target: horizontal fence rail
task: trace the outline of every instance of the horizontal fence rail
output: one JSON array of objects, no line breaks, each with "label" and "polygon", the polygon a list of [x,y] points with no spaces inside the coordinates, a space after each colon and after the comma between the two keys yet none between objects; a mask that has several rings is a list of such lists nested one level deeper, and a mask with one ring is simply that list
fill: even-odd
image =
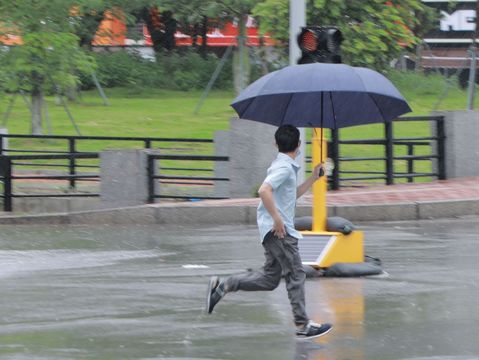
[{"label": "horizontal fence rail", "polygon": [[[152,149],[160,151],[147,154],[148,190],[148,201],[153,203],[157,199],[221,199],[228,195],[219,196],[214,189],[216,185],[229,181],[228,171],[216,172],[216,165],[222,162],[228,162],[230,158],[223,156],[211,156],[214,152],[214,139],[197,139],[145,137],[72,136],[46,135],[0,134],[0,182],[4,182],[2,194],[4,209],[11,209],[13,197],[55,197],[100,196],[96,192],[86,193],[77,193],[78,183],[82,184],[100,182],[99,153],[108,149],[129,148]],[[392,184],[398,181],[412,182],[419,178],[446,179],[445,156],[445,136],[444,120],[443,116],[417,116],[415,117],[402,117],[384,124],[383,137],[376,139],[341,139],[339,130],[331,130],[331,138],[328,144],[328,153],[334,164],[334,168],[328,180],[332,189],[374,181]],[[13,192],[13,182],[65,181],[74,193],[38,194],[22,194]],[[428,122],[433,124],[430,136],[410,136],[408,131],[402,131],[402,137],[394,137],[394,129],[397,123]],[[375,151],[366,151],[364,156],[356,156],[354,151],[347,152],[348,147],[359,146],[365,149],[371,148]],[[423,165],[428,162],[432,165]]]},{"label": "horizontal fence rail", "polygon": [[[94,153],[76,153],[72,154],[54,154],[32,155],[14,155],[10,156],[0,155],[0,181],[3,182],[3,191],[0,196],[3,200],[3,210],[7,212],[13,211],[12,198],[34,198],[87,197],[97,197],[101,194],[95,193],[58,193],[36,194],[22,194],[13,192],[13,181],[18,180],[25,181],[32,180],[36,181],[41,180],[61,180],[71,182],[72,178],[78,181],[100,181],[100,174],[77,174],[57,175],[59,174],[49,175],[26,174],[18,175],[13,172],[13,167],[26,166],[31,166],[35,160],[65,160],[70,161],[73,159],[98,159],[99,155]],[[22,163],[23,159],[29,161],[28,163]]]},{"label": "horizontal fence rail", "polygon": [[[26,169],[33,169],[40,172],[49,173],[66,169],[68,174],[56,175],[31,175],[28,179],[17,174],[12,178],[19,181],[50,180],[66,180],[71,190],[77,190],[77,182],[99,181],[99,153],[110,148],[115,149],[122,148],[149,149],[160,150],[163,155],[168,155],[209,154],[214,152],[214,140],[201,138],[132,137],[86,136],[40,135],[9,134],[0,134],[0,156],[8,156],[15,160],[14,164],[16,169],[22,166]],[[179,164],[184,163],[174,158],[168,158],[161,168],[165,178],[160,181],[178,186],[182,185],[179,179],[168,179],[169,174],[173,172],[180,174],[210,174],[215,170],[211,167],[204,167],[195,165],[196,161],[190,160],[186,166],[180,167]],[[92,159],[80,164],[81,159],[85,159],[85,154],[95,154],[97,160]],[[90,175],[81,173],[81,171],[92,171]],[[31,197],[49,197],[49,195],[40,195]],[[64,196],[80,196],[72,193]],[[184,182],[192,183],[187,178]],[[200,176],[196,176],[200,182]]]},{"label": "horizontal fence rail", "polygon": [[[149,154],[147,162],[148,192],[148,203],[154,203],[156,199],[164,198],[175,199],[225,199],[225,197],[220,196],[196,194],[192,193],[195,187],[208,188],[212,188],[215,182],[229,181],[228,177],[202,176],[170,175],[158,175],[158,169],[162,170],[161,161],[166,160],[172,160],[180,162],[185,161],[204,162],[216,163],[217,162],[228,162],[230,157],[224,156],[190,155],[173,155]],[[167,194],[161,191],[166,184],[183,185],[185,188],[182,193],[174,193]],[[214,171],[209,168],[203,170]],[[181,170],[185,170],[185,168],[177,168]]]},{"label": "horizontal fence rail", "polygon": [[[390,122],[384,123],[384,139],[340,139],[339,130],[332,130],[328,153],[335,166],[329,179],[331,189],[338,190],[344,182],[350,183],[374,180],[380,180],[389,185],[394,184],[396,179],[404,178],[409,182],[413,182],[415,178],[424,177],[435,177],[442,180],[446,178],[445,155],[445,142],[444,116],[417,116],[413,117],[402,117]],[[419,122],[434,122],[433,134],[429,136],[395,138],[393,134],[394,124],[400,122]],[[366,156],[362,157],[350,156],[340,156],[347,145],[379,146],[383,148],[382,156]],[[384,171],[351,169],[343,170],[343,163],[379,162],[384,164]],[[433,171],[425,172],[417,172],[414,164],[419,161],[430,161]],[[430,154],[416,154],[416,148],[430,148]],[[394,170],[400,162],[406,162],[406,170],[402,172]],[[395,155],[400,147],[405,148],[406,155]]]}]

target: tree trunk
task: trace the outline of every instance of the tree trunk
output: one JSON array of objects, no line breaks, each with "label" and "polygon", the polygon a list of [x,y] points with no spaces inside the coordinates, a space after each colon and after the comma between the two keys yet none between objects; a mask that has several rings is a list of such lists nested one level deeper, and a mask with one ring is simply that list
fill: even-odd
[{"label": "tree trunk", "polygon": [[201,56],[205,58],[207,53],[207,46],[208,40],[207,36],[208,28],[208,19],[205,15],[202,20],[201,27],[201,33],[202,41],[200,49],[200,52]]},{"label": "tree trunk", "polygon": [[239,18],[238,24],[238,34],[237,41],[238,45],[235,51],[233,58],[233,72],[234,84],[235,90],[238,94],[245,88],[249,81],[250,71],[249,52],[247,47],[245,46],[246,42],[246,16],[244,15]]},{"label": "tree trunk", "polygon": [[169,11],[165,11],[164,13],[160,13],[157,7],[150,8],[146,7],[140,12],[140,16],[145,23],[150,34],[153,45],[154,52],[158,52],[163,49],[168,50],[173,50],[176,46],[175,37],[174,37],[177,27],[177,21],[173,18],[173,14]]},{"label": "tree trunk", "polygon": [[155,53],[161,51],[162,47],[162,40],[163,34],[161,21],[158,10],[155,6],[155,8],[144,7],[141,12],[140,15],[147,27],[149,34],[150,32],[151,39]]},{"label": "tree trunk", "polygon": [[259,39],[260,43],[259,50],[259,57],[261,64],[262,74],[263,76],[269,73],[267,56],[267,52],[266,47],[264,44],[264,38],[261,34]]},{"label": "tree trunk", "polygon": [[31,93],[31,131],[32,135],[42,135],[42,112],[43,94],[42,90],[38,88],[34,88]]},{"label": "tree trunk", "polygon": [[177,21],[173,17],[172,11],[166,11],[162,13],[161,20],[164,25],[164,32],[163,45],[165,49],[169,51],[173,50],[176,46],[176,42],[175,35],[177,28]]}]

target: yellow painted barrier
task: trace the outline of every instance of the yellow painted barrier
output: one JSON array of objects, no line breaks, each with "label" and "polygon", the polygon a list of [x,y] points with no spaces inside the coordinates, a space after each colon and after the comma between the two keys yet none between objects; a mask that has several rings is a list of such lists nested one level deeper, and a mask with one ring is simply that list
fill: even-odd
[{"label": "yellow painted barrier", "polygon": [[[359,263],[364,262],[364,236],[362,231],[354,231],[347,235],[336,232],[328,232],[326,227],[327,221],[327,204],[326,200],[327,186],[327,176],[325,175],[313,184],[312,231],[301,232],[304,237],[299,243],[300,253],[303,260],[303,264],[321,268],[326,268],[336,263]],[[327,142],[324,138],[321,142],[322,131],[319,129],[314,129],[312,143],[312,160],[314,165],[323,162],[327,159]]]},{"label": "yellow painted barrier", "polygon": [[308,265],[320,268],[327,268],[336,263],[360,263],[364,262],[364,245],[363,238],[364,236],[362,231],[354,231],[347,235],[335,232],[324,232],[305,231],[301,232],[304,238],[299,241],[300,254],[304,265]]}]

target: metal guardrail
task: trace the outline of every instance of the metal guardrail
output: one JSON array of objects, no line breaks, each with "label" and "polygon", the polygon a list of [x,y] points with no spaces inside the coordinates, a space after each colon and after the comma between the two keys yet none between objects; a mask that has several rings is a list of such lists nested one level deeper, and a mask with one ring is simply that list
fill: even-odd
[{"label": "metal guardrail", "polygon": [[[180,185],[180,175],[172,176],[166,174],[177,171],[181,174],[190,173],[204,173],[213,172],[212,168],[195,166],[190,163],[185,167],[177,167],[175,156],[179,156],[183,158],[188,155],[176,155],[167,153],[188,153],[210,151],[210,144],[214,143],[213,139],[168,138],[154,137],[123,137],[89,136],[33,135],[15,134],[0,134],[0,157],[2,161],[0,165],[0,182],[4,182],[2,199],[5,211],[12,211],[12,198],[19,197],[85,197],[99,196],[99,194],[78,193],[34,194],[13,194],[13,181],[32,180],[64,180],[68,182],[69,187],[73,190],[77,189],[77,181],[100,181],[99,166],[96,162],[81,165],[80,159],[99,159],[99,152],[81,152],[78,148],[85,148],[86,142],[93,142],[98,145],[99,151],[106,149],[105,142],[110,146],[117,143],[124,147],[124,142],[128,142],[134,145],[139,144],[139,148],[150,149],[160,149],[165,160],[175,160],[161,168],[164,173],[162,181],[172,184]],[[31,144],[5,148],[5,139],[22,139],[34,141],[57,140],[61,143],[48,146],[43,145],[44,150],[38,150],[39,146],[35,146]],[[13,171],[13,166],[17,167],[23,166],[28,169],[40,170],[42,175],[20,175],[19,171]],[[59,169],[60,167],[66,169],[66,174],[56,175],[45,175],[47,169]],[[91,174],[80,173],[85,168],[94,173]],[[63,160],[62,163],[55,162],[55,160]],[[63,141],[66,145],[61,149]],[[192,181],[184,178],[184,182]],[[54,146],[60,149],[51,148]],[[200,177],[196,176],[199,182]]]},{"label": "metal guardrail", "polygon": [[91,159],[95,159],[100,156],[95,153],[74,153],[70,154],[56,154],[34,155],[14,155],[10,156],[0,155],[0,181],[3,182],[3,192],[0,196],[3,200],[3,210],[10,213],[13,209],[12,199],[15,198],[68,197],[98,197],[99,193],[71,193],[67,194],[63,193],[33,194],[18,194],[13,192],[13,180],[66,180],[71,182],[71,180],[92,181],[99,181],[101,177],[97,174],[78,174],[56,175],[14,175],[13,166],[18,165],[25,165],[25,163],[18,163],[17,160],[26,160],[30,161],[37,160],[62,160]]},{"label": "metal guardrail", "polygon": [[[78,150],[80,143],[87,141],[92,141],[99,142],[104,141],[113,142],[129,142],[142,144],[142,148],[151,149],[154,143],[174,143],[184,144],[188,143],[195,144],[210,144],[214,143],[214,139],[197,139],[175,138],[145,137],[119,137],[97,136],[73,136],[51,135],[35,135],[13,134],[0,134],[0,155],[6,155],[26,153],[31,154],[68,154],[85,153]],[[5,139],[17,139],[58,140],[66,142],[65,150],[54,151],[50,150],[45,150],[5,148]],[[77,178],[73,177],[77,172],[77,165],[75,157],[70,157],[68,167],[70,178],[69,184],[71,188],[75,188]],[[43,165],[47,167],[56,165]],[[84,168],[89,166],[80,166]]]},{"label": "metal guardrail", "polygon": [[[413,182],[415,178],[422,177],[436,177],[441,180],[446,179],[445,150],[445,145],[446,137],[443,116],[417,116],[413,117],[402,117],[390,122],[384,124],[384,139],[366,139],[340,140],[339,134],[339,130],[332,130],[328,154],[333,161],[335,166],[330,179],[330,185],[333,190],[338,190],[341,186],[341,182],[348,181],[383,180],[388,185],[394,184],[396,178],[406,178],[409,182]],[[395,122],[411,122],[413,121],[433,121],[436,123],[434,136],[424,137],[394,138],[393,133],[393,127]],[[340,157],[340,145],[382,145],[384,148],[384,156],[372,157]],[[353,171],[355,170],[341,171],[341,165],[344,162],[353,162],[355,161],[381,161],[385,163],[385,171]],[[437,172],[421,173],[415,172],[414,162],[418,161],[437,161]],[[415,148],[419,146],[429,146],[436,151],[430,155],[415,155]],[[395,161],[406,161],[407,165],[407,172],[403,173],[394,172],[394,165]],[[407,146],[407,155],[401,156],[394,156],[394,149],[398,146]],[[340,176],[342,175],[355,175],[353,176]]]},{"label": "metal guardrail", "polygon": [[[156,185],[158,181],[163,184],[167,183],[171,184],[184,185],[188,187],[199,186],[212,186],[214,181],[229,181],[230,178],[209,176],[195,176],[173,175],[157,175],[156,171],[158,167],[158,162],[162,160],[174,160],[179,162],[183,161],[208,162],[225,162],[229,161],[229,157],[225,156],[188,155],[173,155],[149,154],[147,162],[148,192],[148,203],[154,203],[157,198],[182,199],[225,199],[225,197],[181,194],[162,194],[156,192]],[[177,168],[180,170],[187,170],[184,168]],[[213,171],[209,169],[203,169],[201,170]]]}]

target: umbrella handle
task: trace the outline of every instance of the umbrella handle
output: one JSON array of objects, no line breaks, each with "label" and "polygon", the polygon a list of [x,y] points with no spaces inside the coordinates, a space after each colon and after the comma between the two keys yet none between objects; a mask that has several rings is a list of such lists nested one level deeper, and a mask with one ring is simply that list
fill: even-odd
[{"label": "umbrella handle", "polygon": [[[320,137],[320,163],[323,163],[323,132],[324,130],[321,126]],[[314,134],[316,137],[318,136],[316,128],[313,128]]]}]

